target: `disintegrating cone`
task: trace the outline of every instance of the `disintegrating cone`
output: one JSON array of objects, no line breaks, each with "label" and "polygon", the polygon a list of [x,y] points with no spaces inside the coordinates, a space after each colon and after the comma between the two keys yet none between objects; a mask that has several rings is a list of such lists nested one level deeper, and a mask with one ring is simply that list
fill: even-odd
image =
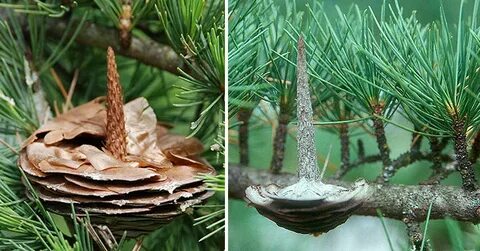
[{"label": "disintegrating cone", "polygon": [[[24,171],[39,197],[51,211],[63,214],[71,213],[70,203],[74,205],[80,215],[88,212],[93,224],[105,224],[116,234],[121,235],[126,229],[129,236],[137,236],[152,231],[169,222],[193,205],[203,202],[213,194],[197,175],[216,173],[199,155],[203,150],[203,145],[196,139],[173,134],[165,127],[158,123],[154,112],[145,98],[138,98],[124,105],[116,103],[114,115],[107,111],[105,99],[101,97],[68,111],[43,125],[26,140],[19,158],[19,165]],[[115,126],[107,122],[113,116],[117,116],[120,111],[124,124]],[[112,134],[119,135],[124,138],[111,139]]]},{"label": "disintegrating cone", "polygon": [[371,193],[368,184],[364,181],[358,181],[351,188],[321,183],[322,174],[318,170],[315,148],[312,105],[310,99],[305,51],[303,38],[300,38],[298,44],[297,67],[297,105],[298,127],[297,139],[298,161],[298,182],[283,188],[273,184],[266,186],[251,186],[246,189],[246,197],[256,208],[261,214],[275,222],[280,226],[298,233],[309,234],[318,234],[326,232],[344,223]]},{"label": "disintegrating cone", "polygon": [[282,188],[273,184],[265,187],[259,186],[251,186],[246,189],[246,197],[256,208],[261,214],[275,222],[280,226],[295,232],[305,234],[315,234],[324,233],[342,224],[348,219],[355,209],[357,209],[369,194],[368,185],[363,181],[356,182],[353,187],[349,189],[340,186],[325,184],[318,182],[302,179],[289,187]]}]

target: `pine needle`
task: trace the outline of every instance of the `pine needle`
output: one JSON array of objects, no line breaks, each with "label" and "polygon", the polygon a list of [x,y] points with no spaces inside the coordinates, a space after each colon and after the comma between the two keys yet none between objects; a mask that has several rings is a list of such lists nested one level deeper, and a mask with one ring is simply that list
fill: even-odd
[{"label": "pine needle", "polygon": [[429,206],[427,214],[427,216],[424,229],[423,235],[423,239],[421,245],[420,251],[423,251],[427,240],[427,233],[428,227],[430,220],[430,216],[433,204],[433,201],[432,201]]},{"label": "pine needle", "polygon": [[377,209],[377,214],[382,224],[382,226],[386,235],[387,240],[391,251],[394,251],[392,242],[390,236],[390,235],[386,227],[386,226],[382,212],[381,213],[380,209]]}]

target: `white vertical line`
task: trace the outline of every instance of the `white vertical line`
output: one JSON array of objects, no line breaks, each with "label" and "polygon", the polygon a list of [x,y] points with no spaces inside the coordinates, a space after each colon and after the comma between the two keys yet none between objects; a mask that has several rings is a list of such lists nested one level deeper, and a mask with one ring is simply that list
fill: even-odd
[{"label": "white vertical line", "polygon": [[228,181],[228,167],[229,145],[228,130],[229,126],[228,119],[228,75],[228,35],[229,31],[228,26],[228,0],[224,0],[224,16],[225,38],[224,36],[225,64],[224,88],[225,108],[224,114],[225,124],[224,128],[225,130],[225,143],[224,141],[225,146],[224,155],[225,153],[224,159],[225,175],[226,179],[225,184],[225,242],[225,250],[229,251],[228,250],[228,240],[229,224],[228,193],[229,189],[228,186],[229,182]]}]

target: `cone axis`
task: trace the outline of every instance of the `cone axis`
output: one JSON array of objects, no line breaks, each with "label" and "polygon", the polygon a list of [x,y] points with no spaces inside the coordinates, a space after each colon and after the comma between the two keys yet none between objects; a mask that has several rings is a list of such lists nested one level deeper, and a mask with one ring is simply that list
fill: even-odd
[{"label": "cone axis", "polygon": [[297,105],[298,127],[297,138],[298,172],[298,180],[293,184],[283,187],[273,184],[266,186],[249,186],[245,191],[247,200],[256,208],[259,213],[273,221],[280,226],[298,233],[317,235],[328,231],[344,223],[363,202],[371,192],[367,183],[363,180],[355,182],[352,187],[345,187],[323,183],[321,180],[323,175],[318,169],[315,145],[315,129],[312,123],[312,107],[309,89],[304,39],[300,37],[298,41],[297,68]]},{"label": "cone axis", "polygon": [[18,163],[33,186],[36,193],[50,211],[62,214],[70,214],[72,203],[80,216],[89,213],[92,223],[108,226],[114,234],[121,235],[126,229],[129,236],[142,235],[160,227],[186,212],[193,205],[201,203],[213,195],[198,176],[200,174],[215,174],[214,169],[199,156],[203,151],[203,146],[199,140],[171,133],[168,128],[157,121],[154,111],[145,98],[138,98],[124,105],[113,49],[108,48],[108,57],[107,98],[100,97],[70,110],[43,125],[27,139],[23,146]]}]

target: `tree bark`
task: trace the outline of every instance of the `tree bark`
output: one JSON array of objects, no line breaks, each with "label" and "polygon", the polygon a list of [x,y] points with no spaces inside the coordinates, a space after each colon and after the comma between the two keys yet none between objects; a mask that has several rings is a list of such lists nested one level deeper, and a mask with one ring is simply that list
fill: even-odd
[{"label": "tree bark", "polygon": [[454,121],[453,128],[455,133],[454,138],[454,146],[456,158],[458,164],[457,169],[460,173],[462,177],[463,183],[463,188],[468,191],[472,191],[476,190],[476,179],[475,174],[468,156],[467,147],[467,143],[465,131],[465,124],[464,120],[460,119],[455,119]]},{"label": "tree bark", "polygon": [[[119,38],[118,30],[106,28],[87,21],[81,29],[79,34],[76,38],[75,41],[80,44],[106,49],[110,46],[119,54],[128,57],[133,58],[143,63],[172,73],[177,75],[179,74],[178,67],[182,68],[184,64],[181,58],[170,46],[158,43],[156,41],[146,38],[139,39],[141,38],[132,37],[128,48],[122,47]],[[68,22],[56,19],[47,23],[47,33],[54,37],[59,38],[66,32]],[[71,29],[70,33],[73,33],[75,29]]]},{"label": "tree bark", "polygon": [[472,146],[470,156],[470,161],[472,164],[472,165],[476,163],[478,158],[479,158],[480,154],[480,132],[478,132],[475,137]]},{"label": "tree bark", "polygon": [[[387,141],[384,128],[384,124],[382,120],[377,117],[373,117],[373,125],[377,142],[378,147],[382,162],[383,166],[383,171],[381,175],[377,179],[378,182],[387,183],[392,176],[394,175],[395,171],[392,166],[392,162],[390,158],[390,150]],[[374,114],[382,115],[381,108],[377,108],[378,110]]]},{"label": "tree bark", "polygon": [[[404,212],[413,210],[414,215],[412,220],[420,222],[426,220],[428,208],[432,202],[432,208],[430,219],[440,219],[449,216],[460,221],[465,221],[476,223],[480,223],[480,195],[476,192],[468,192],[459,187],[438,185],[400,185],[378,184],[371,184],[372,194],[354,214],[358,215],[377,216],[377,209],[380,209],[383,215],[389,218],[401,220],[405,217]],[[240,168],[237,164],[229,164],[229,198],[244,199],[244,192],[247,187],[251,185],[267,185],[273,183],[282,186],[288,185],[296,181],[296,175],[286,173],[274,174],[262,169],[255,169],[244,167]],[[326,182],[340,184],[344,186],[349,186],[349,182],[326,180]],[[415,205],[414,209],[411,205]]]},{"label": "tree bark", "polygon": [[273,153],[270,168],[272,173],[279,173],[283,166],[283,162],[285,155],[285,151],[286,141],[288,130],[288,123],[290,119],[290,116],[281,110],[279,115],[278,122],[278,126],[276,130],[273,145]]},{"label": "tree bark", "polygon": [[341,168],[345,170],[349,169],[350,159],[350,152],[349,154],[350,148],[349,141],[349,137],[348,132],[349,134],[349,129],[348,124],[341,124],[340,127],[340,131],[341,151]]},{"label": "tree bark", "polygon": [[240,164],[245,165],[249,165],[249,146],[248,142],[249,134],[249,121],[253,111],[253,109],[249,108],[240,108],[237,115],[238,121],[242,123],[239,125],[238,134],[239,146]]}]

